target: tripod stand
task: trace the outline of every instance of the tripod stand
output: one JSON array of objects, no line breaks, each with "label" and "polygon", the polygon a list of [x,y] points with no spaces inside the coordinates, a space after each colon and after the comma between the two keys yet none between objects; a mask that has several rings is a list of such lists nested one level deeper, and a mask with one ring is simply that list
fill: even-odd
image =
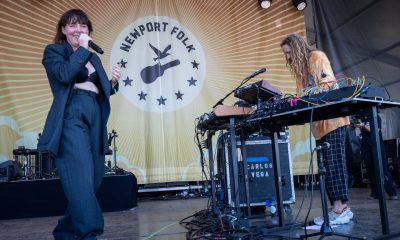
[{"label": "tripod stand", "polygon": [[301,237],[301,239],[320,235],[322,236],[318,239],[322,239],[327,236],[337,236],[346,237],[349,239],[359,239],[361,240],[366,238],[353,237],[349,235],[341,233],[335,232],[332,229],[329,223],[330,223],[328,211],[326,190],[325,181],[326,168],[324,166],[322,150],[325,148],[329,148],[330,144],[326,142],[322,145],[318,146],[314,149],[317,151],[318,159],[318,170],[320,187],[320,191],[322,208],[323,224],[322,224],[319,232],[310,234],[306,234],[306,235]]}]

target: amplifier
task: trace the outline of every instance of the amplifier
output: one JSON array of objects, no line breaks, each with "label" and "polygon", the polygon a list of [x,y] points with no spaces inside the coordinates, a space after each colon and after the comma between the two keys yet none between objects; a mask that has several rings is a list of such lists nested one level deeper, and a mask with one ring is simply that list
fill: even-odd
[{"label": "amplifier", "polygon": [[[276,196],[273,159],[272,150],[272,146],[270,138],[265,136],[257,136],[255,137],[250,137],[245,143],[247,158],[247,166],[249,181],[250,206],[258,206],[265,205],[267,200],[276,200]],[[283,184],[282,189],[283,203],[287,204],[295,202],[295,198],[293,178],[289,139],[282,138],[278,142],[281,172]],[[224,157],[220,163],[219,169],[223,168],[222,173],[223,184],[221,186],[222,197],[225,203],[234,208],[234,192],[233,175],[230,147],[228,143],[224,152]],[[240,141],[237,142],[238,164],[239,196],[240,206],[246,206],[246,196],[243,166],[243,160],[240,148],[241,144]]]},{"label": "amplifier", "polygon": [[400,138],[396,139],[385,140],[384,142],[384,146],[385,148],[388,161],[389,173],[390,171],[393,181],[394,181],[398,184],[400,184]]},{"label": "amplifier", "polygon": [[8,160],[1,163],[0,164],[0,182],[11,181],[16,179],[17,175],[21,168],[21,165],[17,162],[10,160]]}]

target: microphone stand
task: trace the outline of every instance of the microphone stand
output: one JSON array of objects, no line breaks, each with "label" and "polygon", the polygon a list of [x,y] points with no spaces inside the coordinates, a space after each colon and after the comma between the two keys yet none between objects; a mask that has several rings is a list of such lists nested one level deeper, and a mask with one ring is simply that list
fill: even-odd
[{"label": "microphone stand", "polygon": [[256,72],[249,76],[243,79],[241,83],[234,89],[221,99],[211,108],[214,108],[219,105],[222,105],[225,99],[230,96],[230,95],[236,91],[251,79],[258,75],[259,74],[266,71],[264,67],[264,71],[260,72],[261,71]]},{"label": "microphone stand", "polygon": [[119,174],[123,173],[123,170],[117,166],[117,154],[116,139],[118,136],[116,131],[114,130],[112,130],[111,134],[110,132],[110,136],[113,146],[113,153],[114,165],[112,169],[113,170],[115,174]]}]

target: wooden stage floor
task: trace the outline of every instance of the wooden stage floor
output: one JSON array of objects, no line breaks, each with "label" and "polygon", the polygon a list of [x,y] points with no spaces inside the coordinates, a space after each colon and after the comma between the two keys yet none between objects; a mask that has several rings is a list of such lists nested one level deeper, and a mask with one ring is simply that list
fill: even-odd
[{"label": "wooden stage floor", "polygon": [[[208,198],[192,198],[190,199],[156,200],[139,200],[138,206],[133,209],[125,211],[104,213],[105,221],[105,233],[97,239],[110,240],[134,239],[175,240],[186,239],[186,234],[187,230],[179,224],[179,221],[207,207]],[[355,215],[353,221],[343,226],[334,229],[334,231],[342,232],[357,237],[365,237],[368,239],[373,239],[381,236],[381,225],[380,221],[378,200],[374,200],[368,199],[369,193],[369,189],[365,188],[352,188],[350,191],[350,205]],[[41,240],[52,239],[51,232],[59,217],[46,217],[44,218],[14,219],[0,221],[0,239],[28,240]],[[400,232],[400,200],[387,200],[387,206],[391,233]],[[320,196],[318,191],[315,191],[313,204],[310,214],[310,220],[321,214]],[[294,217],[297,213],[305,191],[302,190],[296,190],[296,203],[291,205]],[[309,204],[310,197],[306,197],[303,209],[297,222],[304,222]],[[264,216],[254,220],[258,224],[271,223],[271,217]],[[324,239],[345,239],[341,237],[331,236]],[[278,238],[261,238],[264,239],[280,239]],[[300,229],[294,231],[302,232],[304,231]],[[398,237],[392,239],[400,239],[400,234]],[[308,239],[318,239],[318,237]]]}]

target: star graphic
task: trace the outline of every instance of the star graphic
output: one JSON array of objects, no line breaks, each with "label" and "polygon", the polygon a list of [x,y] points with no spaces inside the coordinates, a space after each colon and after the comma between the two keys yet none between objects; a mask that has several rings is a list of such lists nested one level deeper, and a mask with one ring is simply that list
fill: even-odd
[{"label": "star graphic", "polygon": [[194,66],[192,67],[198,69],[199,63],[195,62],[197,61],[195,60],[192,62],[190,63]]},{"label": "star graphic", "polygon": [[183,100],[182,97],[184,94],[180,92],[180,91],[179,89],[177,93],[175,93],[175,94],[177,98],[175,99],[179,99]]},{"label": "star graphic", "polygon": [[147,94],[145,94],[142,90],[140,94],[137,95],[141,98],[139,100],[141,101],[142,100],[146,101],[146,98]]},{"label": "star graphic", "polygon": [[122,59],[121,60],[121,61],[117,63],[121,64],[121,68],[126,68],[126,66],[127,62]]},{"label": "star graphic", "polygon": [[132,86],[132,83],[133,79],[129,79],[128,75],[127,78],[124,80],[122,81],[126,84],[123,86],[128,86],[126,85]]},{"label": "star graphic", "polygon": [[187,80],[189,82],[189,86],[193,86],[191,85],[196,86],[196,81],[198,80],[195,80],[192,76],[191,79]]},{"label": "star graphic", "polygon": [[165,105],[165,101],[168,99],[162,97],[162,95],[158,100],[157,98],[158,104],[159,105]]}]

